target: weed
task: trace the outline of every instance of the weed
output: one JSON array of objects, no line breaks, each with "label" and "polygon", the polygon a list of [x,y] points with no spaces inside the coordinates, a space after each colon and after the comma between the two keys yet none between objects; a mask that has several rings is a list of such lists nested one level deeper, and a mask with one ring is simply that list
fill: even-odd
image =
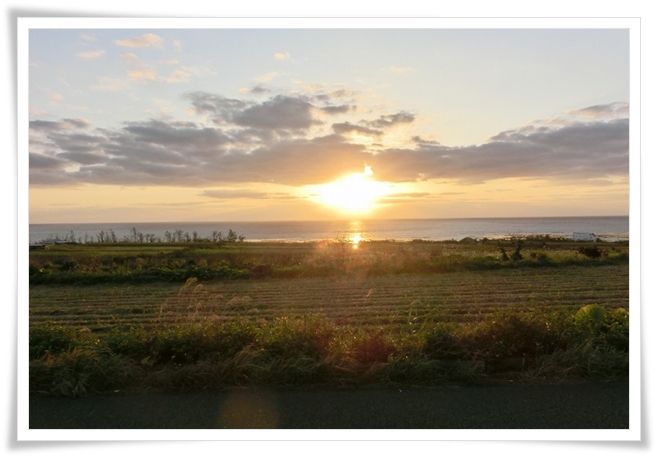
[{"label": "weed", "polygon": [[75,328],[57,325],[48,322],[42,325],[31,327],[29,333],[29,353],[30,359],[36,359],[48,354],[56,355],[61,353],[70,351],[76,348],[94,344],[98,342],[88,331],[81,332]]},{"label": "weed", "polygon": [[593,259],[598,259],[602,257],[605,257],[609,254],[604,250],[599,249],[596,245],[594,246],[582,246],[577,248],[576,252],[582,254],[588,258]]}]

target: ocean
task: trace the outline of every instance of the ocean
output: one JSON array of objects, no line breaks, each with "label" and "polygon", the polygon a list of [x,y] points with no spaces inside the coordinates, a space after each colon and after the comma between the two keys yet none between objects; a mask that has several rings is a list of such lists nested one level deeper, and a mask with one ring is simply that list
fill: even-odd
[{"label": "ocean", "polygon": [[117,240],[129,239],[135,231],[144,235],[150,235],[165,241],[167,233],[188,233],[190,237],[211,238],[214,232],[221,232],[224,238],[230,230],[244,236],[246,241],[273,241],[304,242],[358,237],[363,240],[391,240],[404,241],[417,239],[426,240],[459,240],[466,237],[480,239],[486,237],[490,239],[514,235],[547,235],[571,238],[574,232],[590,232],[607,241],[628,240],[629,232],[629,216],[599,216],[598,217],[490,218],[440,219],[349,220],[341,221],[302,221],[244,222],[98,223],[58,224],[30,224],[30,244],[53,240],[68,240],[72,237],[78,242],[96,242],[101,231],[106,234],[113,232]]}]

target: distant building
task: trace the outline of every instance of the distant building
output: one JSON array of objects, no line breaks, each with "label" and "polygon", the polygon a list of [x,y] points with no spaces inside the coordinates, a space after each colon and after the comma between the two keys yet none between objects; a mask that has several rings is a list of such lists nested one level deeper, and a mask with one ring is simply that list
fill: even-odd
[{"label": "distant building", "polygon": [[590,241],[595,242],[597,241],[597,237],[594,233],[580,232],[574,232],[573,235],[573,241]]}]

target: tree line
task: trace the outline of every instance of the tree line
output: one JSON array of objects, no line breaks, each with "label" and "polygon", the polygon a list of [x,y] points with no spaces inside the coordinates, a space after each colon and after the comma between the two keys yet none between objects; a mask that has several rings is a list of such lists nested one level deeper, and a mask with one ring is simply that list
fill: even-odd
[{"label": "tree line", "polygon": [[102,230],[94,235],[90,235],[85,233],[84,237],[77,237],[72,229],[68,235],[61,237],[58,235],[53,238],[41,241],[41,243],[53,242],[60,243],[105,243],[195,243],[199,242],[230,243],[243,242],[246,238],[230,228],[226,236],[220,231],[213,231],[211,236],[201,237],[197,231],[190,232],[179,229],[171,231],[166,231],[162,237],[149,233],[142,233],[133,227],[128,234],[121,237],[117,236],[113,229]]}]

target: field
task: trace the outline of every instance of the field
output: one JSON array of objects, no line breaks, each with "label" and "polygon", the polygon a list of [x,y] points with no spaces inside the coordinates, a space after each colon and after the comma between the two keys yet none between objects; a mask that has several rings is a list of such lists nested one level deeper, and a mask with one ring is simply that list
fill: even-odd
[{"label": "field", "polygon": [[375,382],[412,383],[489,378],[503,375],[527,379],[625,375],[628,371],[628,328],[629,288],[628,244],[602,244],[595,254],[586,254],[586,245],[548,239],[510,240],[503,243],[365,243],[285,244],[236,243],[232,245],[67,245],[30,253],[30,319],[31,389],[71,395],[117,387],[220,387],[236,384],[355,384]]},{"label": "field", "polygon": [[75,328],[87,328],[94,332],[103,332],[117,326],[228,320],[237,317],[252,320],[313,315],[324,317],[338,325],[379,326],[387,331],[397,329],[399,325],[420,324],[429,319],[433,321],[473,321],[502,309],[525,311],[538,307],[575,311],[590,303],[612,308],[621,307],[628,308],[628,267],[621,265],[609,265],[592,268],[579,266],[562,269],[553,268],[470,272],[447,274],[408,274],[374,277],[343,277],[249,280],[204,283],[191,281],[188,285],[154,283],[141,285],[35,286],[30,289],[30,323],[36,325],[47,321]]}]

